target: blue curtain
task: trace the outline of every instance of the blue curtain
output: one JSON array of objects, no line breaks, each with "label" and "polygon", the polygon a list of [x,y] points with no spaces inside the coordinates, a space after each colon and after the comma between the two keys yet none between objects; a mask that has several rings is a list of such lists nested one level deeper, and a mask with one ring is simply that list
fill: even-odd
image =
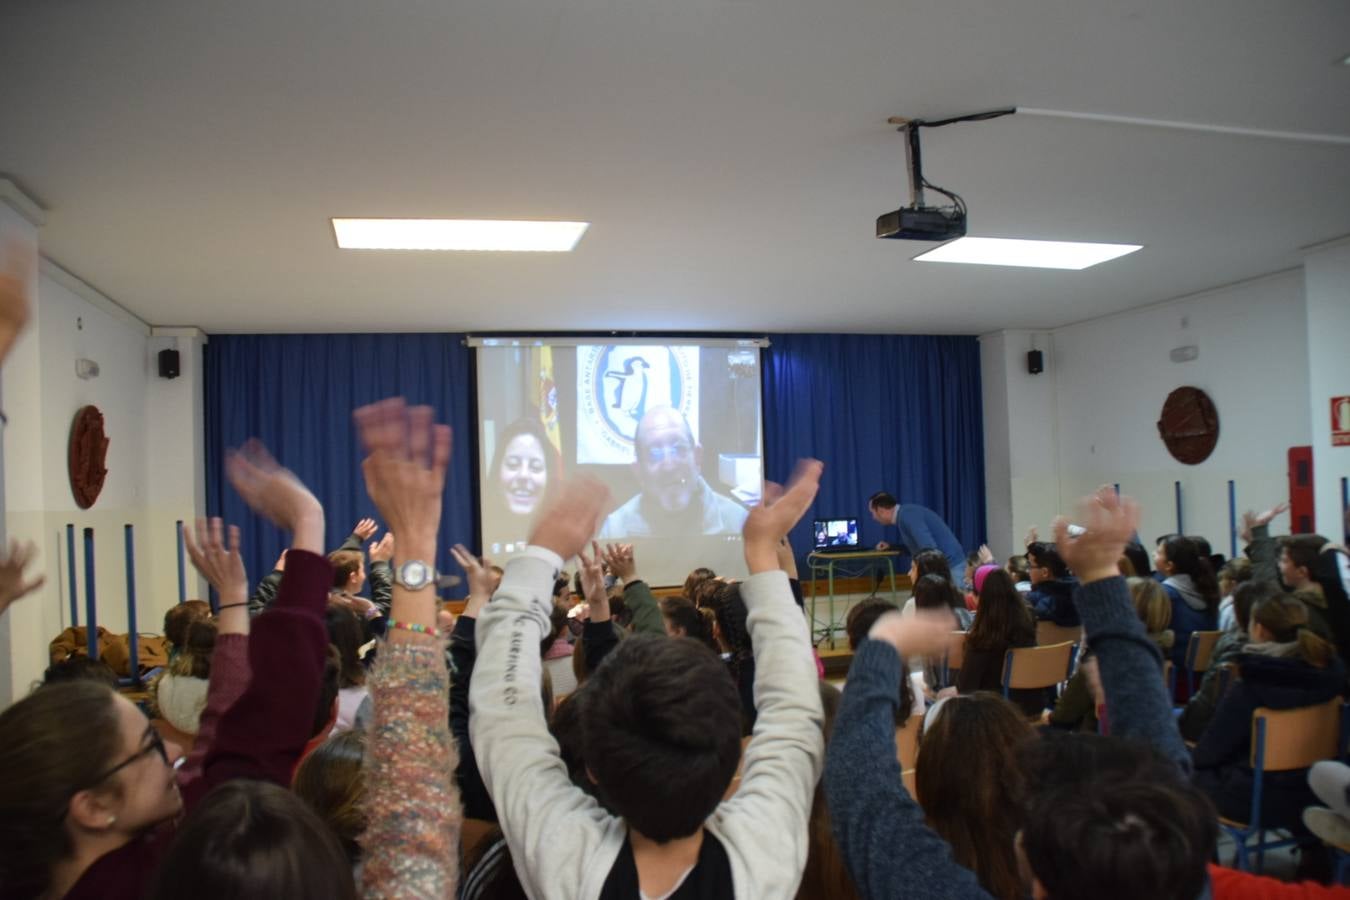
[{"label": "blue curtain", "polygon": [[870,546],[881,540],[895,541],[894,528],[885,533],[867,514],[867,497],[884,489],[901,500],[929,507],[944,517],[968,553],[986,540],[980,360],[978,341],[973,337],[824,334],[784,334],[771,336],[771,346],[763,355],[766,478],[781,481],[789,477],[796,458],[816,457],[826,465],[815,507],[790,537],[799,559],[813,546],[810,518],[859,517],[861,543]]},{"label": "blue curtain", "polygon": [[327,548],[335,549],[361,517],[378,517],[367,495],[360,470],[361,450],[350,415],[353,408],[397,394],[412,403],[433,405],[437,421],[449,424],[454,432],[454,445],[443,508],[438,569],[458,573],[447,550],[455,541],[477,547],[474,382],[471,350],[463,345],[462,334],[212,335],[205,349],[205,419],[208,511],[242,527],[242,554],[253,583],[267,573],[286,544],[278,530],[252,514],[224,479],[224,452],[251,437],[260,437],[281,463],[296,472],[325,506]]}]

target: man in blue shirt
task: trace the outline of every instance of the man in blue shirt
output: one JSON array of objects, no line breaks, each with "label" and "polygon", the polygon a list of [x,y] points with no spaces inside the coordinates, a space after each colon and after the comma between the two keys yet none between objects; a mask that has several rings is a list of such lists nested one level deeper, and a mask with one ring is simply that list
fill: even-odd
[{"label": "man in blue shirt", "polygon": [[[939,550],[947,558],[952,574],[953,584],[961,586],[966,566],[965,552],[950,528],[936,512],[925,507],[915,504],[900,505],[894,497],[886,492],[878,492],[869,499],[869,510],[874,520],[883,526],[895,525],[899,532],[900,540],[912,556],[921,550],[931,548]],[[890,545],[885,542],[879,542],[876,548],[880,550],[889,549]]]}]

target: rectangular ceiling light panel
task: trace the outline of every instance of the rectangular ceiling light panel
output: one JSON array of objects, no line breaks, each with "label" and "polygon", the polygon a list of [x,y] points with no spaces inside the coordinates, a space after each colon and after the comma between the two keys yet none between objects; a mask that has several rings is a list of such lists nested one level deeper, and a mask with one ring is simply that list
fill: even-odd
[{"label": "rectangular ceiling light panel", "polygon": [[378,219],[334,218],[332,222],[338,246],[343,249],[388,250],[424,250],[562,252],[572,251],[590,224],[581,222],[435,219]]},{"label": "rectangular ceiling light panel", "polygon": [[1142,245],[1070,242],[972,237],[964,237],[944,244],[917,257],[916,261],[938,262],[1080,270],[1123,256],[1141,249]]}]

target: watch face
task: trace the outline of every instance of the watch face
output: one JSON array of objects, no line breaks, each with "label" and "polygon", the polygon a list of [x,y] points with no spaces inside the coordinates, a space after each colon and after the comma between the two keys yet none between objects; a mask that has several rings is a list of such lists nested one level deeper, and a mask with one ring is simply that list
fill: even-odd
[{"label": "watch face", "polygon": [[401,566],[399,572],[399,580],[407,587],[414,588],[423,586],[431,581],[431,570],[425,563],[418,561],[408,561]]}]

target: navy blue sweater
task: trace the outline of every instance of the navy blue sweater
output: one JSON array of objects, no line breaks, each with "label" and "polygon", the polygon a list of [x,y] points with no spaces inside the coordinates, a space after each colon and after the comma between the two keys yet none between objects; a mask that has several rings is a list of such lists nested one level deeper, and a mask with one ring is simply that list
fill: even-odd
[{"label": "navy blue sweater", "polygon": [[[908,900],[989,897],[973,873],[956,863],[946,842],[926,826],[923,813],[903,787],[894,749],[894,711],[905,666],[891,645],[866,639],[856,653],[827,751],[823,781],[836,841],[861,896],[875,900],[904,896]],[[1111,701],[1113,734],[1144,739],[1188,773],[1190,758],[1176,728],[1162,679],[1160,654],[1135,613],[1124,579],[1118,577],[1081,586],[1075,597],[1087,636],[1097,654],[1103,687]]]}]

